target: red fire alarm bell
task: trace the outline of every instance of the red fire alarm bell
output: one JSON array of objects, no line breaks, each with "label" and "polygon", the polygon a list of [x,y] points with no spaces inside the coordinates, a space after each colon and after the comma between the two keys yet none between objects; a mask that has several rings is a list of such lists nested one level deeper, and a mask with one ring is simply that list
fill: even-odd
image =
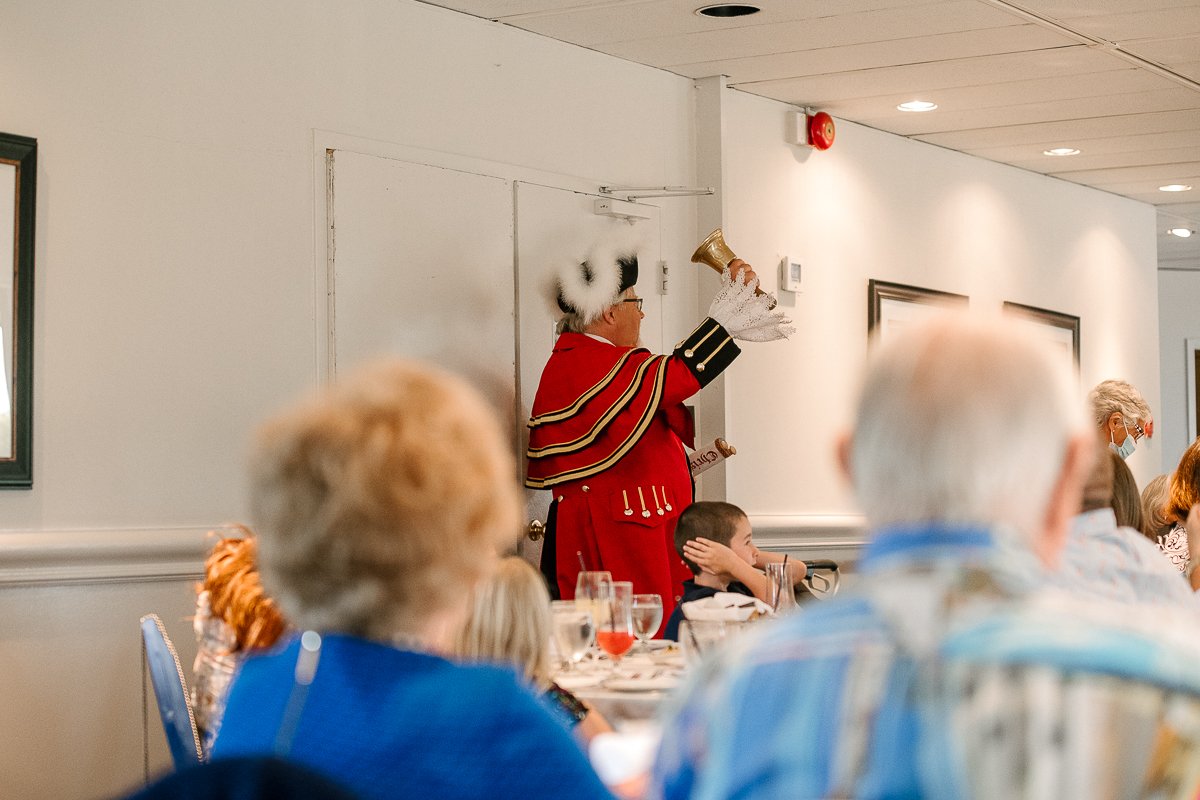
[{"label": "red fire alarm bell", "polygon": [[832,146],[835,136],[835,126],[832,117],[824,111],[807,117],[808,125],[808,143],[817,150],[827,150]]}]

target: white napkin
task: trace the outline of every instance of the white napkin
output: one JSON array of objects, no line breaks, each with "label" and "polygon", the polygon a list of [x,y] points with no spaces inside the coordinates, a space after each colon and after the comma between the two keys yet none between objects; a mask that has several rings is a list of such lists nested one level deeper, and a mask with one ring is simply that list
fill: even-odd
[{"label": "white napkin", "polygon": [[660,731],[654,727],[644,729],[622,732],[602,733],[595,736],[589,746],[590,761],[600,778],[606,785],[613,787],[644,775],[648,772],[653,762],[661,736]]},{"label": "white napkin", "polygon": [[685,603],[681,606],[684,617],[689,620],[702,621],[746,621],[757,612],[757,616],[770,615],[774,612],[768,605],[753,597],[737,593],[720,592],[712,596]]}]

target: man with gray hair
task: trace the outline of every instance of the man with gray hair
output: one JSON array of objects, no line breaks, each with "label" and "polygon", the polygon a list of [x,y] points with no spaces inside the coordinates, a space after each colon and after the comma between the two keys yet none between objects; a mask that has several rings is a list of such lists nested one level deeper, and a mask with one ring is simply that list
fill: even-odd
[{"label": "man with gray hair", "polygon": [[[652,782],[652,796],[667,798],[892,798],[1033,796],[975,791],[997,773],[1018,781],[1038,753],[1003,763],[994,774],[979,768],[977,741],[997,731],[1022,741],[1024,718],[991,720],[985,712],[1009,708],[1004,695],[984,694],[960,705],[944,688],[973,669],[972,655],[984,651],[999,661],[1014,656],[988,649],[987,623],[1004,622],[1003,642],[1022,643],[1025,626],[1041,635],[1065,619],[1043,610],[1031,621],[1022,613],[1056,559],[1078,505],[1097,442],[1069,375],[1033,340],[1007,322],[949,315],[914,327],[875,348],[857,406],[853,430],[840,439],[837,456],[853,487],[872,535],[859,562],[856,586],[778,622],[721,653],[695,673],[668,719]],[[1200,688],[1200,670],[1191,670],[1191,684]],[[947,651],[957,672],[942,667]],[[1087,797],[1087,792],[1043,795]],[[1137,645],[1161,655],[1141,638]],[[1075,657],[1072,638],[1063,646]]]}]

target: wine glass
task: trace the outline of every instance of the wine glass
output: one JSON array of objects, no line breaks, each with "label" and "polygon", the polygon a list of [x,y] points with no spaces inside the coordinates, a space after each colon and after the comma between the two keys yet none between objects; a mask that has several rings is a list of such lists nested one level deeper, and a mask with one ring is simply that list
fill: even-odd
[{"label": "wine glass", "polygon": [[599,622],[599,615],[598,606],[603,598],[607,596],[608,588],[612,583],[611,573],[607,571],[580,571],[577,578],[575,596],[575,604],[579,609],[591,612],[595,622]]},{"label": "wine glass", "polygon": [[578,608],[573,602],[555,601],[552,605],[552,630],[555,644],[559,655],[565,663],[564,671],[571,671],[582,659],[592,644],[595,628],[591,611]]},{"label": "wine glass", "polygon": [[663,616],[663,607],[661,595],[656,594],[634,594],[632,601],[632,616],[634,632],[640,642],[637,649],[643,651],[649,649],[647,642],[656,635],[661,625]]},{"label": "wine glass", "polygon": [[607,584],[605,593],[598,607],[599,611],[596,620],[596,640],[600,648],[609,654],[614,666],[619,663],[620,659],[632,646],[635,640],[632,616],[633,583],[617,581]]}]

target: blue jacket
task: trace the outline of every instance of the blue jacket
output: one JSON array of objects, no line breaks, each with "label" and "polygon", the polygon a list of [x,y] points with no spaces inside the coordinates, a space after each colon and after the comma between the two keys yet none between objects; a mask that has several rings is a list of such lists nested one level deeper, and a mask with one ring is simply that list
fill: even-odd
[{"label": "blue jacket", "polygon": [[[311,767],[367,798],[429,797],[443,799],[487,797],[491,800],[551,798],[611,798],[572,736],[509,671],[498,667],[457,665],[443,659],[348,636],[332,635],[323,638],[315,677],[305,693],[294,679],[299,646],[295,639],[280,651],[248,659],[235,679],[212,757],[277,754]],[[285,715],[296,725],[289,742],[277,742]],[[288,712],[289,700],[299,714]]]}]

